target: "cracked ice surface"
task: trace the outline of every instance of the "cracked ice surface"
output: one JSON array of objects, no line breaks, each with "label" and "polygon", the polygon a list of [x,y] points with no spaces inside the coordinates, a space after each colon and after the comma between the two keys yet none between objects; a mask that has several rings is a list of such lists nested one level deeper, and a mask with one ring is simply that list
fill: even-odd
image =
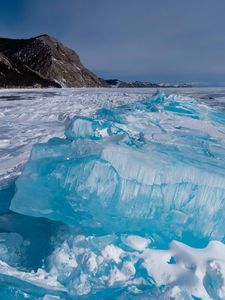
[{"label": "cracked ice surface", "polygon": [[[0,166],[0,187],[20,174],[24,164],[28,159],[32,145],[36,143],[45,142],[50,138],[55,136],[60,137],[64,137],[64,124],[66,120],[76,114],[90,116],[100,107],[110,107],[139,100],[150,97],[156,90],[154,89],[87,89],[49,89],[11,90],[0,90]],[[225,98],[223,89],[217,88],[205,88],[201,89],[193,88],[187,88],[183,89],[165,89],[171,93],[178,93],[203,97],[204,101],[220,109],[224,109]]]},{"label": "cracked ice surface", "polygon": [[146,90],[141,92],[131,91],[104,89],[39,89],[29,90],[0,90],[0,166],[0,183],[2,186],[4,182],[16,177],[20,173],[23,166],[29,156],[32,145],[36,143],[45,142],[51,137],[55,136],[60,137],[64,137],[64,124],[67,119],[75,114],[89,115],[93,114],[96,109],[100,107],[109,107],[142,99],[148,96],[150,91]]}]

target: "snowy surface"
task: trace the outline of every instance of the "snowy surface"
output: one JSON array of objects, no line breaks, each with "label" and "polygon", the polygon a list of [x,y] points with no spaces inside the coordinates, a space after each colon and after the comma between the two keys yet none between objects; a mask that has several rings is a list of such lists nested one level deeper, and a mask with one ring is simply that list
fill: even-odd
[{"label": "snowy surface", "polygon": [[32,145],[36,143],[45,142],[51,137],[55,136],[60,137],[64,136],[64,126],[65,120],[77,114],[86,115],[91,115],[97,108],[115,106],[120,104],[142,99],[150,95],[153,91],[142,91],[138,93],[134,91],[123,91],[99,89],[50,89],[46,90],[0,90],[0,182],[1,182],[19,174],[24,163],[28,159]]},{"label": "snowy surface", "polygon": [[[36,143],[45,142],[51,137],[62,137],[64,134],[64,126],[65,120],[75,115],[92,115],[96,109],[102,107],[110,107],[139,100],[150,97],[157,89],[49,89],[45,90],[37,89],[30,90],[0,90],[0,181],[0,185],[18,175],[29,156],[32,145]],[[192,95],[199,97],[206,96],[205,102],[213,103],[216,107],[224,106],[225,100],[225,89],[205,88],[198,89],[187,88],[183,89],[165,89],[169,93]],[[216,98],[214,100],[206,98],[209,96]]]}]

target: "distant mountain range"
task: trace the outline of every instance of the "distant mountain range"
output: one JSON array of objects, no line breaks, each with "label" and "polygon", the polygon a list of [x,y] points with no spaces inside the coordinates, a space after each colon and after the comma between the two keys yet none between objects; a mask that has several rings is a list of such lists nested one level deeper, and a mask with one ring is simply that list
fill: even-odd
[{"label": "distant mountain range", "polygon": [[191,87],[191,85],[185,84],[178,84],[174,85],[163,83],[156,83],[137,81],[123,81],[116,79],[109,79],[104,81],[112,87],[123,88],[154,88],[161,87],[165,88],[174,87]]},{"label": "distant mountain range", "polygon": [[[89,70],[83,66],[77,53],[71,49],[66,47],[60,42],[53,37],[45,34],[28,39],[16,39],[0,38],[0,87],[4,88],[21,87],[107,87],[117,87],[121,88],[129,87],[133,87],[137,88],[142,87],[174,87],[174,86],[162,84],[157,84],[146,82],[137,81],[127,82],[116,79],[112,79],[106,80],[99,78]],[[181,85],[182,87],[189,85]]]}]

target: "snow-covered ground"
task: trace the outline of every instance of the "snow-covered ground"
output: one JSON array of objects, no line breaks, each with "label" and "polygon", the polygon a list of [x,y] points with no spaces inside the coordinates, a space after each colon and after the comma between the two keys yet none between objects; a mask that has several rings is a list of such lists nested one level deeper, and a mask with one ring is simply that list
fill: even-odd
[{"label": "snow-covered ground", "polygon": [[[65,120],[77,114],[87,116],[92,114],[97,108],[104,107],[111,107],[147,98],[157,91],[154,89],[84,89],[29,89],[23,90],[19,89],[7,90],[0,90],[0,186],[4,185],[6,181],[10,180],[19,174],[30,153],[32,145],[36,143],[46,142],[49,138],[57,136],[61,138],[64,134],[64,126]],[[188,88],[178,89],[170,88],[165,90],[168,93],[173,93],[207,98],[203,100],[218,106],[225,106],[225,88]],[[209,97],[215,98],[214,100]]]}]

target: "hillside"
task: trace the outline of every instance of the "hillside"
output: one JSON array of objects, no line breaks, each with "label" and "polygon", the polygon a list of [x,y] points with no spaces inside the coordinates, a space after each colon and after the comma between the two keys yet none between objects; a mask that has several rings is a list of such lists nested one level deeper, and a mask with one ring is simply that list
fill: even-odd
[{"label": "hillside", "polygon": [[83,66],[77,53],[71,49],[67,48],[61,42],[50,36],[46,35],[42,35],[28,39],[12,39],[0,38],[0,87],[98,87],[102,86],[102,82],[93,73]]}]

